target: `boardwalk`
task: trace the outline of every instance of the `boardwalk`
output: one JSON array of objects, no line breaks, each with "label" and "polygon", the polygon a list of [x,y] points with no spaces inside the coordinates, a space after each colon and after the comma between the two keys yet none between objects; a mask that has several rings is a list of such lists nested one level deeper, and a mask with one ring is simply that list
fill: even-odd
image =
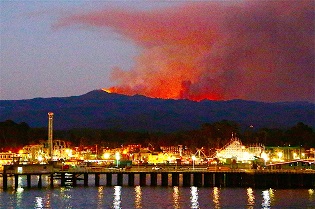
[{"label": "boardwalk", "polygon": [[5,191],[8,187],[7,181],[10,176],[14,178],[14,188],[18,188],[18,180],[20,176],[26,176],[27,182],[27,187],[31,188],[31,176],[37,176],[38,180],[37,184],[40,189],[42,186],[42,177],[49,178],[49,186],[52,188],[56,186],[77,186],[79,182],[83,182],[83,186],[89,186],[89,176],[93,176],[95,186],[100,186],[101,177],[106,186],[112,186],[114,181],[118,186],[123,186],[123,179],[128,179],[127,186],[135,186],[135,175],[139,180],[139,186],[174,186],[223,187],[242,187],[265,188],[315,188],[315,170],[265,170],[243,169],[228,169],[220,168],[210,170],[205,168],[183,168],[171,167],[155,170],[150,167],[133,167],[130,169],[103,168],[99,167],[95,168],[80,168],[65,170],[55,169],[46,165],[43,169],[27,169],[27,166],[23,169],[16,167],[9,169],[9,167],[2,173],[3,185]]}]

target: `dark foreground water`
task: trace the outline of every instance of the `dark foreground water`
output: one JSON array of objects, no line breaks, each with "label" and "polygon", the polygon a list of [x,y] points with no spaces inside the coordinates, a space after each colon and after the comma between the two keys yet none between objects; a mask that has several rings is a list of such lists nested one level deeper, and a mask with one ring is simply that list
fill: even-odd
[{"label": "dark foreground water", "polygon": [[[93,180],[88,188],[81,185],[77,187],[56,187],[53,189],[44,186],[48,185],[44,180],[42,189],[36,188],[36,181],[32,180],[33,185],[31,189],[21,188],[25,186],[24,178],[19,179],[19,183],[20,187],[16,190],[11,187],[5,192],[2,188],[2,180],[0,177],[0,209],[11,209],[15,208],[19,209],[42,208],[67,208],[72,209],[87,208],[91,209],[112,208],[121,208],[125,209],[132,208],[158,209],[199,208],[286,208],[315,208],[315,196],[314,189],[294,189],[284,190],[266,189],[266,190],[247,188],[222,188],[214,187],[210,188],[196,187],[170,187],[172,186],[164,187],[159,186],[155,187],[146,186],[144,187],[136,186],[132,187],[124,186],[101,186],[97,187],[93,186]],[[13,180],[8,184],[12,186]]]}]

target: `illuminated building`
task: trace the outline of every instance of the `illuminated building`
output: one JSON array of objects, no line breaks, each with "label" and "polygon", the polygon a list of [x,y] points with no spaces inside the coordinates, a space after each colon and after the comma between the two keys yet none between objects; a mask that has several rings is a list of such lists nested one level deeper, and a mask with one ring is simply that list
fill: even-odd
[{"label": "illuminated building", "polygon": [[266,152],[270,153],[270,160],[274,162],[281,162],[295,160],[301,159],[305,159],[306,157],[304,148],[299,146],[291,146],[281,147],[277,146],[279,147],[266,147]]},{"label": "illuminated building", "polygon": [[70,148],[70,143],[63,140],[53,140],[53,145],[52,154],[53,160],[64,159],[69,159],[71,158],[73,154],[71,149]]},{"label": "illuminated building", "polygon": [[151,164],[160,164],[175,163],[177,158],[180,156],[176,156],[168,153],[157,152],[153,152],[149,155],[148,156],[148,163]]},{"label": "illuminated building", "polygon": [[189,149],[186,148],[188,147],[181,145],[177,145],[179,146],[161,146],[160,149],[164,152],[171,153],[176,155],[176,154],[180,156],[187,155],[191,155],[191,153]]},{"label": "illuminated building", "polygon": [[148,163],[149,156],[152,155],[152,151],[151,151],[147,149],[140,149],[140,151],[138,152],[133,153],[132,160],[137,162],[140,163]]},{"label": "illuminated building", "polygon": [[71,149],[70,148],[70,143],[63,140],[53,140],[52,143],[52,148],[51,157],[49,154],[49,148],[46,141],[44,143],[32,145],[28,145],[23,147],[20,153],[19,153],[21,157],[21,161],[24,162],[38,163],[39,161],[44,162],[45,162],[51,159],[52,156],[52,160],[57,160],[62,159],[66,160],[72,158],[73,154],[73,150]]},{"label": "illuminated building", "polygon": [[23,147],[20,153],[21,157],[21,161],[24,162],[30,162],[34,163],[38,161],[39,156],[43,157],[44,156],[45,156],[44,144],[37,144],[35,145],[28,145]]},{"label": "illuminated building", "polygon": [[3,165],[13,164],[14,160],[14,158],[20,157],[18,156],[20,155],[10,152],[11,151],[7,152],[0,152],[0,170],[3,170]]},{"label": "illuminated building", "polygon": [[252,146],[247,147],[243,145],[241,141],[237,138],[233,136],[232,137],[229,143],[227,143],[224,147],[217,151],[216,156],[214,157],[218,158],[223,161],[227,161],[227,159],[234,159],[237,161],[241,162],[245,162],[255,160],[256,157],[261,157],[262,153],[264,152],[264,148],[263,146],[259,144]]}]

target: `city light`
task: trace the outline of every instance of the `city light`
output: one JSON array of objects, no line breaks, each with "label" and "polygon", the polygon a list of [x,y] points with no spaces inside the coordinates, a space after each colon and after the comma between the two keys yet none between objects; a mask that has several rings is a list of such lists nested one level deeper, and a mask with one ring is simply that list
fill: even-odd
[{"label": "city light", "polygon": [[193,171],[194,169],[194,163],[196,159],[196,156],[194,155],[192,155],[193,167]]},{"label": "city light", "polygon": [[[192,166],[191,169],[195,170],[195,164],[206,169],[216,169],[214,165],[219,164],[219,169],[240,169],[245,168],[265,169],[266,166],[271,167],[275,163],[283,162],[282,168],[288,167],[286,162],[302,160],[302,162],[290,167],[290,169],[297,167],[306,168],[304,161],[307,163],[307,169],[314,169],[313,149],[305,150],[299,147],[290,147],[290,149],[278,147],[270,148],[266,149],[266,147],[259,145],[244,146],[240,140],[234,137],[221,149],[216,150],[216,154],[210,157],[205,154],[202,156],[197,152],[203,149],[192,150],[188,149],[180,151],[179,146],[169,146],[161,147],[161,151],[153,151],[146,147],[143,148],[139,145],[125,145],[118,148],[98,147],[102,152],[101,159],[96,159],[94,154],[95,146],[75,147],[72,149],[67,141],[59,140],[53,140],[53,159],[59,166],[64,162],[73,168],[80,167],[112,167],[123,168],[128,166],[128,170],[133,165],[138,165],[138,169],[140,165],[154,165],[158,166],[171,165],[175,170],[180,169],[184,166]],[[9,164],[19,161],[20,164],[44,164],[50,161],[48,147],[44,144],[34,144],[24,146],[21,150],[17,150],[16,153],[9,152],[0,153],[0,171],[4,165]],[[136,150],[131,147],[140,147]]]},{"label": "city light", "polygon": [[117,167],[119,167],[120,154],[121,153],[117,152],[116,151],[115,156],[117,163]]},{"label": "city light", "polygon": [[110,153],[104,153],[103,156],[104,159],[109,159],[110,157]]},{"label": "city light", "polygon": [[262,156],[260,157],[264,159],[264,163],[266,166],[266,162],[270,161],[269,160],[269,156],[264,152],[260,155]]},{"label": "city light", "polygon": [[280,162],[283,156],[283,153],[282,152],[278,152],[277,155]]},{"label": "city light", "polygon": [[38,156],[38,160],[40,163],[44,160],[43,159],[42,155],[40,155]]},{"label": "city light", "polygon": [[67,158],[71,158],[73,156],[72,153],[72,149],[67,148],[66,150],[65,148],[65,152],[67,156]]}]

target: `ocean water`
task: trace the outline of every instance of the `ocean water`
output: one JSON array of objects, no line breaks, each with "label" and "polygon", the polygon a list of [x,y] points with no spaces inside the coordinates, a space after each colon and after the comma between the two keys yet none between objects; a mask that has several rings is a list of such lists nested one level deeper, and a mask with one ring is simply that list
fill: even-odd
[{"label": "ocean water", "polygon": [[314,188],[304,189],[278,189],[226,188],[212,187],[208,188],[191,186],[192,187],[170,186],[165,187],[159,186],[154,187],[148,186],[100,186],[96,187],[91,179],[89,186],[85,187],[79,184],[77,187],[68,186],[64,187],[57,186],[54,188],[49,188],[47,179],[43,178],[43,188],[37,188],[36,178],[32,180],[32,187],[29,189],[26,188],[25,180],[22,176],[19,180],[19,185],[18,189],[13,189],[14,182],[13,178],[9,180],[8,184],[9,188],[4,192],[2,188],[2,178],[0,178],[0,208],[6,209],[57,208],[79,209],[87,208],[91,209],[112,208],[116,209],[121,208],[125,209],[138,208],[151,209],[208,208],[281,208],[290,208],[294,209],[303,208],[311,209],[315,208],[315,193]]}]

